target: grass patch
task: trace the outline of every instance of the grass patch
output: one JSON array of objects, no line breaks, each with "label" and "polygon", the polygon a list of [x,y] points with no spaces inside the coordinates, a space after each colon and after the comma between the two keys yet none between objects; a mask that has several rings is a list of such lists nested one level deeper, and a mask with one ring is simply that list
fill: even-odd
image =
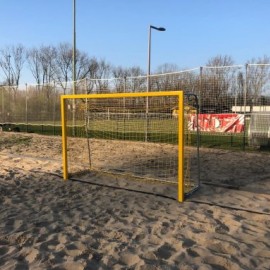
[{"label": "grass patch", "polygon": [[[133,141],[145,141],[145,121],[139,120],[127,121],[129,120],[122,121],[111,120],[113,121],[102,120],[104,121],[95,121],[86,135],[85,126],[76,126],[75,131],[75,137],[85,137],[101,139],[128,140]],[[254,150],[254,148],[248,146],[248,139],[245,133],[215,133],[201,132],[199,138],[199,147],[240,150]],[[151,142],[177,144],[178,140],[177,130],[175,125],[175,121],[170,119],[164,120],[153,120],[149,121],[147,137],[147,141]],[[9,126],[4,128],[4,130],[14,129],[17,126],[21,132],[42,134],[45,135],[54,135],[61,136],[61,126],[48,124],[47,125],[39,124],[10,124]],[[185,135],[186,144],[193,146],[197,146],[197,133],[192,131],[189,135]],[[67,132],[70,136],[73,134],[72,129],[69,125],[67,128]]]}]

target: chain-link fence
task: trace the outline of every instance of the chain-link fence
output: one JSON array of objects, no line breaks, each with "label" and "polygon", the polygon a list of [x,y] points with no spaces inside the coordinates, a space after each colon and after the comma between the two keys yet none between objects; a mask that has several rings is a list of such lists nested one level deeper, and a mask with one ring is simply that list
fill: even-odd
[{"label": "chain-link fence", "polygon": [[[47,134],[60,134],[60,95],[65,94],[94,93],[131,92],[182,90],[186,93],[197,94],[199,101],[198,115],[199,119],[199,127],[194,127],[200,129],[200,146],[228,148],[240,148],[244,149],[249,146],[250,137],[252,133],[250,121],[254,114],[263,113],[267,118],[270,113],[270,64],[249,64],[233,66],[220,66],[216,67],[206,66],[177,72],[147,76],[106,79],[85,79],[78,81],[74,84],[72,82],[54,83],[47,85],[26,85],[17,87],[11,86],[0,86],[0,123],[3,129],[9,129]],[[270,130],[266,123],[264,127],[267,144],[269,144]],[[256,119],[266,119],[261,117],[256,116]],[[74,109],[70,103],[70,110]],[[171,108],[172,114],[174,108]]]}]

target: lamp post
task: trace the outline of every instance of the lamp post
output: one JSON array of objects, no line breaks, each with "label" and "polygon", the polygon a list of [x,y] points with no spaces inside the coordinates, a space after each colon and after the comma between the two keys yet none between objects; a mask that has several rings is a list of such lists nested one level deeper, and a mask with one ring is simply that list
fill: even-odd
[{"label": "lamp post", "polygon": [[76,94],[76,83],[75,85],[76,77],[76,0],[73,0],[73,73],[72,71],[73,79],[73,94]]},{"label": "lamp post", "polygon": [[[73,95],[77,94],[76,93],[76,0],[73,0],[73,56],[73,67],[72,71],[73,89]],[[75,136],[75,126],[76,118],[75,120],[76,110],[76,106],[75,99],[73,99],[72,110],[72,121],[73,125],[72,132],[73,134],[71,135]]]},{"label": "lamp post", "polygon": [[[159,31],[165,31],[167,30],[163,27],[156,27],[151,25],[149,26],[148,41],[148,64],[147,81],[147,92],[150,92],[150,83],[151,65],[151,30],[153,29]],[[149,99],[147,95],[146,100],[146,120],[145,137],[145,141],[149,140],[148,139],[148,121],[149,103]]]},{"label": "lamp post", "polygon": [[163,27],[156,27],[151,25],[149,26],[148,41],[148,65],[147,82],[147,92],[151,91],[150,90],[150,82],[151,66],[151,30],[153,29],[159,31],[165,31],[167,30]]}]

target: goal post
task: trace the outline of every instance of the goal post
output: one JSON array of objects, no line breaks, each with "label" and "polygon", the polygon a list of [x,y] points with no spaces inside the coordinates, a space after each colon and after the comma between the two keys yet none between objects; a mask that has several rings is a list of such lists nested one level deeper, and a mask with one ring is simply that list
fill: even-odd
[{"label": "goal post", "polygon": [[[190,164],[190,157],[185,157],[184,147],[185,139],[184,95],[183,91],[164,91],[160,92],[93,94],[61,95],[62,145],[63,177],[66,181],[73,172],[73,167],[77,174],[86,169],[90,170],[111,172],[112,173],[122,172],[139,177],[177,185],[177,198],[180,202],[184,201],[185,194],[190,192],[190,188],[185,187],[185,170],[191,170],[185,163]],[[172,113],[177,106],[177,117]],[[84,163],[88,163],[87,167],[83,167]],[[89,153],[84,155],[83,150]],[[191,187],[197,187],[197,183]],[[84,142],[81,146],[82,138]]]}]

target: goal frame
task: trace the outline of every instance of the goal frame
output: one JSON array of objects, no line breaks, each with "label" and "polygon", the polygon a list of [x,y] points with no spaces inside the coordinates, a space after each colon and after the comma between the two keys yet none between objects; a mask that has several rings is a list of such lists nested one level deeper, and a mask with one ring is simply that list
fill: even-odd
[{"label": "goal frame", "polygon": [[155,97],[170,96],[174,96],[178,97],[178,106],[179,110],[177,119],[178,123],[178,166],[177,187],[178,185],[177,193],[178,191],[177,197],[179,202],[184,202],[184,95],[183,91],[162,91],[160,92],[148,92],[126,93],[121,93],[99,94],[85,94],[65,95],[61,95],[61,117],[62,139],[62,152],[63,174],[63,179],[66,180],[69,178],[68,169],[67,144],[67,119],[66,112],[67,108],[66,104],[66,100],[85,99],[106,99],[121,98],[144,97]]}]

